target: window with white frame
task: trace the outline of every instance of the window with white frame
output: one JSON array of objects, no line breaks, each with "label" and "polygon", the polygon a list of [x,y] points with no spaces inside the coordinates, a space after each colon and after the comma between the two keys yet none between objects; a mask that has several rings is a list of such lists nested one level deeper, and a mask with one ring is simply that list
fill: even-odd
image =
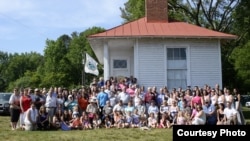
[{"label": "window with white frame", "polygon": [[185,88],[187,85],[187,61],[186,52],[186,48],[167,48],[167,86],[170,88],[175,88],[180,87]]}]

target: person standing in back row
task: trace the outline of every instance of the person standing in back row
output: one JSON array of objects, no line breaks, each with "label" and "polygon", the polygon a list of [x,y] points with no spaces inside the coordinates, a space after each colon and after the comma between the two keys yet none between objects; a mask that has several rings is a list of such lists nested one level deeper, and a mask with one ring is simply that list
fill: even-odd
[{"label": "person standing in back row", "polygon": [[17,87],[16,89],[15,87],[14,92],[11,96],[9,100],[10,108],[10,114],[11,126],[12,130],[16,130],[17,126],[17,123],[19,119],[20,113],[20,97]]},{"label": "person standing in back row", "polygon": [[99,89],[101,89],[97,96],[97,105],[100,110],[99,115],[100,113],[99,117],[103,117],[103,114],[102,116],[103,112],[103,108],[106,104],[106,103],[109,99],[109,98],[108,94],[104,92],[104,86],[103,86]]}]

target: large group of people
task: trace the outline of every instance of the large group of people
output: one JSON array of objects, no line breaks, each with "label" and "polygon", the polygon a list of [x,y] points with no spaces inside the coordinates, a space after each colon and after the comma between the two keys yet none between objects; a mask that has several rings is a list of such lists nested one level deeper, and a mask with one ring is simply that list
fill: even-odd
[{"label": "large group of people", "polygon": [[112,77],[105,81],[102,76],[98,79],[94,78],[89,87],[83,86],[77,89],[69,89],[61,87],[51,87],[47,90],[46,88],[15,88],[9,101],[10,105],[10,118],[12,131],[19,128],[22,130],[49,130],[53,129],[70,130],[76,129],[85,130],[103,128],[141,128],[145,129],[156,128],[170,128],[174,125],[241,125],[246,124],[241,109],[240,101],[241,95],[235,87],[232,92],[226,87],[222,89],[216,83],[214,87],[205,84],[202,88],[197,86],[192,87],[188,86],[185,89],[181,88],[174,88],[169,90],[167,86],[158,89],[154,86],[146,88],[137,84],[137,80],[131,76],[119,79]]}]

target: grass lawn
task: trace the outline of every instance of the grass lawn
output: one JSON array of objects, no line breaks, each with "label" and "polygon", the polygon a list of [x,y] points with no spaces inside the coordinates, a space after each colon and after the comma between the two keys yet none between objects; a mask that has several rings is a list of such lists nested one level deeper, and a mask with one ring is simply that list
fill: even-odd
[{"label": "grass lawn", "polygon": [[89,130],[85,130],[63,131],[23,131],[19,130],[13,131],[10,130],[9,121],[9,116],[0,116],[0,136],[1,140],[6,141],[135,141],[133,140],[142,141],[171,141],[172,139],[172,129],[155,129],[147,131],[147,130],[141,131],[143,130],[137,129],[105,129]]},{"label": "grass lawn", "polygon": [[[0,136],[1,140],[8,141],[73,141],[71,140],[80,141],[135,141],[133,140],[140,141],[172,141],[172,129],[155,129],[147,131],[142,131],[139,129],[105,129],[89,130],[85,131],[81,130],[67,131],[30,131],[32,132],[24,131],[11,131],[10,128],[9,123],[10,117],[8,116],[0,116]],[[247,122],[247,124],[250,124],[250,108],[243,107],[243,112]]]},{"label": "grass lawn", "polygon": [[245,119],[247,124],[250,125],[250,108],[244,107],[242,108]]}]

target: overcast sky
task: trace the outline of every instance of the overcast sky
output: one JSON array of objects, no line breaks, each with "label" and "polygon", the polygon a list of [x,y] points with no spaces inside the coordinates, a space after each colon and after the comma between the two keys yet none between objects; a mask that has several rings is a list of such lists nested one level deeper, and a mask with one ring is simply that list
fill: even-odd
[{"label": "overcast sky", "polygon": [[84,31],[89,28],[96,26],[101,27],[107,29],[120,25],[123,20],[120,16],[121,14],[119,7],[124,7],[124,3],[128,1],[126,0],[56,0],[0,0],[0,51],[11,53],[15,53],[36,52],[43,54],[43,50],[45,49],[45,43],[46,39],[55,40],[59,37],[64,34],[71,35],[71,33],[75,31],[79,33]]}]

